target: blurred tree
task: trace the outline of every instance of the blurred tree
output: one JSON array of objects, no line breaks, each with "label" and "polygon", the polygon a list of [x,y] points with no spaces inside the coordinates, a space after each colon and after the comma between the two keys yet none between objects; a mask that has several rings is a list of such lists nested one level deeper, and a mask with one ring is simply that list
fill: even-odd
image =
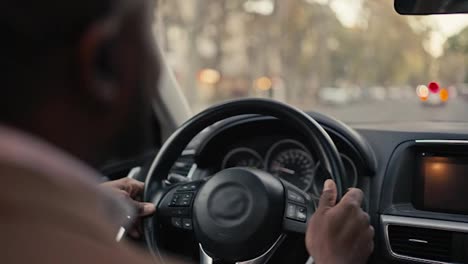
[{"label": "blurred tree", "polygon": [[446,46],[446,50],[450,52],[458,52],[464,54],[468,54],[468,27],[466,27],[458,34],[451,37],[447,39]]},{"label": "blurred tree", "polygon": [[431,60],[431,55],[423,48],[423,43],[428,37],[426,32],[416,32],[410,25],[407,17],[395,15],[391,1],[380,0],[364,1],[364,10],[367,14],[367,30],[363,31],[364,36],[360,37],[365,41],[362,44],[363,55],[366,59],[366,65],[360,70],[368,76],[361,76],[366,80],[368,85],[381,85],[385,86],[410,84],[415,85],[415,81],[427,78],[428,66]]},{"label": "blurred tree", "polygon": [[448,38],[444,46],[446,55],[441,58],[439,62],[440,71],[441,77],[448,83],[453,84],[464,83],[468,83],[468,73],[467,75],[468,68],[467,64],[468,60],[468,27],[466,27],[458,34]]},{"label": "blurred tree", "polygon": [[[412,18],[396,15],[390,0],[366,0],[356,1],[357,23],[343,25],[333,6],[343,0],[166,0],[161,2],[160,20],[166,29],[161,40],[169,52],[180,81],[192,105],[207,105],[223,99],[241,96],[266,95],[270,96],[275,93],[275,86],[268,92],[256,90],[253,84],[254,80],[262,76],[281,78],[285,88],[285,101],[308,109],[317,102],[319,89],[326,87],[349,87],[358,86],[364,89],[376,86],[404,88],[409,86],[413,87],[432,78],[437,78],[453,82],[466,78],[466,55],[468,51],[468,28],[458,35],[447,39],[444,55],[437,60],[427,48],[433,29],[423,18]],[[204,68],[214,68],[222,73],[221,82],[208,89],[197,84],[197,73]],[[208,91],[212,91],[209,96],[199,96]]]}]

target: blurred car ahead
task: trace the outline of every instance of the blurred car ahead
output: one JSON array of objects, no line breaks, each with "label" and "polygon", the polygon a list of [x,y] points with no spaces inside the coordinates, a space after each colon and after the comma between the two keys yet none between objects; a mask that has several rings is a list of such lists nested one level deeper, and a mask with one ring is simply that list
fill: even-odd
[{"label": "blurred car ahead", "polygon": [[321,103],[331,105],[344,105],[352,101],[352,96],[349,90],[345,88],[329,87],[325,87],[319,90],[318,97]]},{"label": "blurred car ahead", "polygon": [[445,88],[442,88],[435,92],[431,92],[426,86],[419,86],[418,89],[417,94],[423,106],[436,107],[445,106],[450,98],[449,94],[449,90]]}]

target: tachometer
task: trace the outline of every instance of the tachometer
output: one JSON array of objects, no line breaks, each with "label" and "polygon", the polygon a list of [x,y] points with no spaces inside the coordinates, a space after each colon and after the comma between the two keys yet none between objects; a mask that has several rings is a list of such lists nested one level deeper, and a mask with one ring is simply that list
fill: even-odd
[{"label": "tachometer", "polygon": [[[314,174],[313,180],[307,191],[313,195],[314,197],[318,199],[322,193],[323,187],[325,181],[330,178],[329,173],[325,172],[319,161],[317,164]],[[352,159],[347,156],[343,154],[340,154],[345,170],[346,174],[343,180],[343,184],[345,188],[357,187],[358,178],[358,174],[357,169]]]},{"label": "tachometer", "polygon": [[227,154],[223,160],[222,165],[222,169],[225,169],[235,167],[246,167],[259,169],[263,169],[263,160],[259,154],[255,151],[249,148],[237,148],[232,150]]},{"label": "tachometer", "polygon": [[341,153],[341,157],[345,168],[346,174],[346,179],[344,183],[348,188],[353,187],[353,188],[357,187],[358,181],[358,173],[357,168],[352,159],[349,157]]},{"label": "tachometer", "polygon": [[272,174],[280,177],[296,186],[302,190],[306,190],[311,183],[314,175],[315,162],[309,153],[304,150],[297,148],[293,148],[282,151],[273,156],[269,165],[269,170]]}]

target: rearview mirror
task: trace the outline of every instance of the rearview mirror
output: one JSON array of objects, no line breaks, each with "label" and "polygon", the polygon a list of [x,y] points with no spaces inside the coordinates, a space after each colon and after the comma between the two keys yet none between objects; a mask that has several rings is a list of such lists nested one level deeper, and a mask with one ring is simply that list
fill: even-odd
[{"label": "rearview mirror", "polygon": [[395,0],[394,5],[396,10],[399,14],[408,15],[418,15],[441,14],[468,13],[468,0]]}]

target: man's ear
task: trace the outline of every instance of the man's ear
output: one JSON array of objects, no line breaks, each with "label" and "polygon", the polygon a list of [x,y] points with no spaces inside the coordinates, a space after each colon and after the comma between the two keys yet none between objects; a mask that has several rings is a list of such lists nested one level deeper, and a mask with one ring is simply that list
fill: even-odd
[{"label": "man's ear", "polygon": [[99,107],[109,107],[119,96],[121,85],[119,79],[118,61],[116,60],[117,52],[117,48],[118,32],[112,24],[103,22],[105,23],[96,23],[91,26],[83,33],[79,43],[78,51],[79,83],[79,90],[84,96],[94,102]]}]

